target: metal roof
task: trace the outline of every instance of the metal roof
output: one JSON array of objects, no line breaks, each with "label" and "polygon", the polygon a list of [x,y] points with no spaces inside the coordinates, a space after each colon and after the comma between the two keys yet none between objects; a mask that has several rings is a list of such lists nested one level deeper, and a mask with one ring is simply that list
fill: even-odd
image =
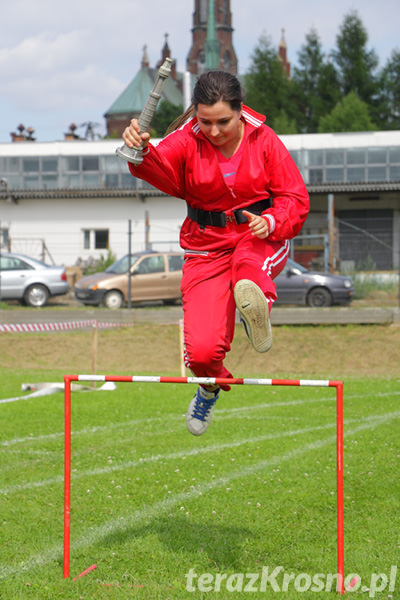
[{"label": "metal roof", "polygon": [[[142,67],[134,78],[115,101],[105,114],[105,118],[114,115],[123,115],[127,114],[140,113],[144,107],[151,91],[157,78],[158,70],[147,67]],[[170,77],[166,80],[162,90],[161,99],[164,99],[177,106],[183,103],[183,96],[176,82]]]}]

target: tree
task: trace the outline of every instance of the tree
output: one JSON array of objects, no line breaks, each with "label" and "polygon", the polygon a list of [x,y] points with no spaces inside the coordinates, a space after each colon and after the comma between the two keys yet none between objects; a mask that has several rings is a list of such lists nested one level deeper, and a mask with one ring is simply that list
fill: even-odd
[{"label": "tree", "polygon": [[352,11],[345,17],[339,33],[336,38],[336,48],[332,53],[333,59],[337,66],[340,86],[342,94],[346,96],[352,91],[356,92],[360,99],[369,104],[373,102],[377,92],[377,87],[375,71],[378,64],[378,59],[374,50],[367,50],[368,35],[358,15],[357,11]]},{"label": "tree", "polygon": [[306,42],[301,48],[298,54],[298,60],[299,66],[295,67],[293,77],[293,83],[296,89],[296,99],[299,111],[300,129],[306,132],[316,132],[320,117],[330,111],[339,100],[341,95],[338,86],[337,75],[333,65],[325,61],[319,37],[314,28],[306,36]]},{"label": "tree", "polygon": [[299,131],[295,120],[289,118],[286,112],[282,108],[280,112],[275,118],[274,121],[274,129],[275,133],[283,135],[293,134],[297,134]]},{"label": "tree", "polygon": [[166,100],[161,100],[159,105],[153,118],[151,123],[152,133],[153,137],[163,137],[168,127],[173,120],[183,113],[183,106],[179,105],[177,106]]},{"label": "tree", "polygon": [[318,133],[333,132],[368,131],[377,129],[371,121],[367,104],[360,99],[355,92],[352,91],[334,107],[330,114],[321,117],[318,128]]},{"label": "tree", "polygon": [[246,92],[246,101],[255,110],[267,115],[267,121],[270,126],[274,127],[274,123],[281,113],[282,109],[287,114],[288,119],[292,119],[294,114],[294,105],[291,101],[290,94],[290,83],[277,52],[272,48],[270,39],[266,35],[262,35],[259,40],[259,44],[254,50],[250,60],[252,60],[248,74],[245,75],[244,84]]},{"label": "tree", "polygon": [[400,51],[394,50],[381,73],[379,79],[379,85],[378,106],[376,110],[376,119],[381,129],[400,129]]}]

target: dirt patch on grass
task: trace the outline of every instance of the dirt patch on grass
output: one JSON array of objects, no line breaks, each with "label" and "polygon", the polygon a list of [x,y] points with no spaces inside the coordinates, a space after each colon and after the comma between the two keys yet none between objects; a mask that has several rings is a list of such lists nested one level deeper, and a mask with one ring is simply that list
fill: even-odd
[{"label": "dirt patch on grass", "polygon": [[[396,326],[282,326],[274,328],[274,341],[272,349],[266,354],[258,354],[252,350],[242,329],[238,325],[232,349],[226,361],[227,367],[237,376],[310,377],[320,376],[338,379],[350,376],[400,376],[400,327]],[[94,365],[97,373],[118,374],[151,373],[180,375],[180,353],[179,330],[178,325],[165,325],[143,324],[130,327],[99,331],[96,347],[92,331],[67,332],[44,334],[0,334],[0,365],[4,368],[59,371],[64,374],[91,373]]]}]

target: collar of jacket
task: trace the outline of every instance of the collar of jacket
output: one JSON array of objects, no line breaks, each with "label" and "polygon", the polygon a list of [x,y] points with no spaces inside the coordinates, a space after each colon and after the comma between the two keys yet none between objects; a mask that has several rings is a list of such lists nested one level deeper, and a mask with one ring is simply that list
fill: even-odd
[{"label": "collar of jacket", "polygon": [[[265,121],[265,116],[255,111],[249,107],[243,104],[242,116],[247,123],[255,129],[261,126]],[[197,119],[196,114],[188,124],[188,125],[196,136],[201,133],[201,131]]]}]

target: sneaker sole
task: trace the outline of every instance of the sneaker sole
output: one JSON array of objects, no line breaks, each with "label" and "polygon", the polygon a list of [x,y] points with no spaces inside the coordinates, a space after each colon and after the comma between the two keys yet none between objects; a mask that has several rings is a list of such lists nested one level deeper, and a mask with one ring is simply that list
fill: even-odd
[{"label": "sneaker sole", "polygon": [[252,281],[243,279],[237,282],[234,289],[234,295],[236,306],[244,323],[246,332],[255,350],[260,353],[268,352],[272,345],[272,332],[267,301],[261,289]]}]

